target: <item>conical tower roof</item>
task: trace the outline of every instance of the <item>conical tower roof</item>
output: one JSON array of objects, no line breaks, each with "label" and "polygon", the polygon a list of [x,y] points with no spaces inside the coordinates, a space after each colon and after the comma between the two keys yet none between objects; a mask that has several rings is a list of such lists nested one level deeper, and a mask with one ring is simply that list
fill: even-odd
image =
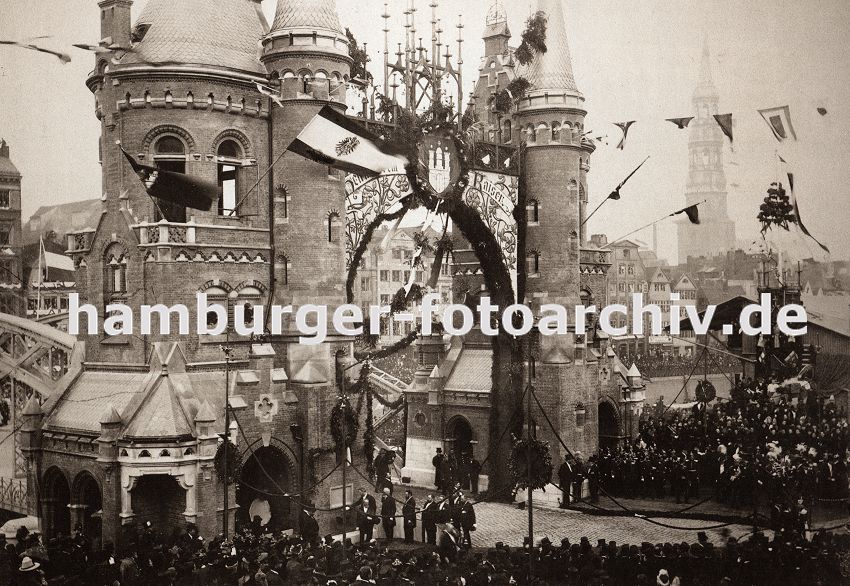
[{"label": "conical tower roof", "polygon": [[127,54],[120,60],[120,64],[185,65],[198,65],[237,70],[265,76],[266,70],[259,60],[258,42],[266,32],[266,23],[261,11],[260,3],[255,0],[231,0],[215,2],[208,0],[148,0],[136,23],[136,31],[142,38],[134,47],[134,51]]},{"label": "conical tower roof", "polygon": [[547,49],[546,53],[536,55],[528,67],[525,77],[532,85],[532,92],[568,93],[580,95],[574,78],[564,17],[561,5],[562,0],[537,0],[538,11],[545,13],[547,17],[546,42]]},{"label": "conical tower roof", "polygon": [[298,30],[318,31],[322,30],[332,32],[339,35],[344,35],[344,31],[340,26],[335,0],[310,0],[306,2],[302,0],[279,0],[277,5],[276,12],[271,32]]},{"label": "conical tower roof", "polygon": [[718,99],[719,95],[713,81],[710,50],[706,39],[703,44],[699,81],[693,96],[694,100],[707,99]]}]

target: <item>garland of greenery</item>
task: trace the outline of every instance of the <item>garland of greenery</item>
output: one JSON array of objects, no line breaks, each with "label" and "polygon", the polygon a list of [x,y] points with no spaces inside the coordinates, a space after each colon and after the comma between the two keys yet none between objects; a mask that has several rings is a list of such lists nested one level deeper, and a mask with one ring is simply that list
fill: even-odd
[{"label": "garland of greenery", "polygon": [[226,479],[224,467],[225,461],[225,442],[219,443],[214,459],[214,467],[219,480],[228,484],[235,482],[239,477],[241,472],[242,462],[238,449],[230,440],[226,440],[228,445],[227,454],[227,475]]},{"label": "garland of greenery", "polygon": [[541,489],[545,491],[545,487],[551,482],[553,465],[548,442],[541,441],[536,439],[530,439],[530,459],[531,473],[529,479],[529,439],[522,439],[515,442],[509,460],[509,469],[516,489],[527,489],[530,481],[532,490]]},{"label": "garland of greenery", "polygon": [[[357,418],[352,409],[350,403],[347,398],[340,396],[331,412],[330,423],[330,427],[331,435],[338,453],[344,453],[346,448],[351,446],[356,439],[359,426]],[[343,417],[345,417],[345,437],[343,437]]]},{"label": "garland of greenery", "polygon": [[503,89],[491,98],[491,104],[494,110],[504,115],[509,115],[514,105],[519,103],[532,85],[525,77],[519,76],[513,80]]},{"label": "garland of greenery", "polygon": [[366,50],[360,46],[352,32],[346,27],[345,31],[349,44],[349,55],[352,59],[351,72],[352,79],[360,79],[368,83],[372,81],[373,77],[366,67],[369,60]]},{"label": "garland of greenery", "polygon": [[542,54],[547,52],[546,38],[547,30],[547,16],[545,12],[538,11],[528,19],[526,23],[526,27],[521,36],[522,40],[520,46],[515,50],[515,55],[520,64],[525,65],[531,62],[536,54]]},{"label": "garland of greenery", "polygon": [[367,474],[370,478],[374,477],[374,454],[375,436],[373,414],[373,405],[372,401],[374,394],[372,390],[369,375],[371,368],[370,364],[367,360],[363,365],[360,371],[359,385],[362,390],[366,409],[365,418],[365,428],[363,436],[363,450],[366,463],[366,470]]},{"label": "garland of greenery", "polygon": [[772,183],[768,190],[768,194],[764,199],[760,207],[758,218],[762,225],[761,232],[764,234],[771,226],[775,225],[783,228],[787,230],[790,223],[795,221],[794,209],[789,197],[781,184]]},{"label": "garland of greenery", "polygon": [[355,358],[359,360],[376,360],[388,357],[403,349],[408,347],[415,341],[419,334],[419,329],[418,327],[406,336],[386,348],[369,352],[355,352]]}]

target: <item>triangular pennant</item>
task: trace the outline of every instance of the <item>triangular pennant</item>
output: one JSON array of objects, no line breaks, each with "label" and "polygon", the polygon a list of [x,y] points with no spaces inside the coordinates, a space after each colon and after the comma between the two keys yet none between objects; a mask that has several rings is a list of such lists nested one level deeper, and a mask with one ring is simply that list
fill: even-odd
[{"label": "triangular pennant", "polygon": [[181,173],[163,170],[151,166],[140,164],[120,146],[122,152],[141,181],[150,196],[175,204],[201,210],[207,211],[211,209],[213,202],[217,201],[221,195],[221,187],[214,183],[206,181]]},{"label": "triangular pennant", "polygon": [[694,224],[699,225],[700,223],[698,207],[699,204],[694,204],[692,205],[677,211],[670,215],[686,214],[691,223]]},{"label": "triangular pennant", "polygon": [[712,115],[723,132],[729,139],[731,144],[733,141],[733,117],[731,112],[726,114],[718,114]]},{"label": "triangular pennant", "polygon": [[786,106],[757,110],[761,115],[770,128],[777,140],[781,142],[789,139],[796,140],[796,135],[793,128],[790,117],[790,107]]},{"label": "triangular pennant", "polygon": [[665,120],[668,121],[676,125],[680,130],[685,128],[689,125],[690,121],[694,119],[693,115],[688,117],[674,118],[669,118]]},{"label": "triangular pennant", "polygon": [[816,108],[817,112],[822,116],[828,115],[826,114],[828,113],[827,109],[821,106]]},{"label": "triangular pennant", "polygon": [[632,121],[613,123],[617,126],[622,130],[623,135],[621,139],[616,148],[623,151],[629,129],[636,121]]},{"label": "triangular pennant", "polygon": [[793,207],[795,219],[801,231],[815,242],[823,250],[828,253],[830,252],[828,248],[813,236],[805,226],[802,220],[795,191],[794,190],[794,175],[791,171],[786,174],[788,180],[790,201]]},{"label": "triangular pennant", "polygon": [[630,173],[624,179],[613,191],[609,194],[608,199],[616,200],[620,200],[620,190],[626,183],[643,165],[647,161],[649,157],[647,157]]}]

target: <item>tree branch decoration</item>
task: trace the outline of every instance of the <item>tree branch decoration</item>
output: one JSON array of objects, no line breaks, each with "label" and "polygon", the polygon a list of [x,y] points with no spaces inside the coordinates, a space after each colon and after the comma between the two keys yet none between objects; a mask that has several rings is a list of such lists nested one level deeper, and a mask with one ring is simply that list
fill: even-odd
[{"label": "tree branch decoration", "polygon": [[527,20],[526,27],[521,36],[522,42],[515,52],[515,56],[520,64],[526,65],[532,61],[535,55],[539,54],[543,54],[547,52],[546,39],[547,23],[548,17],[543,11],[538,11]]},{"label": "tree branch decoration", "polygon": [[231,484],[239,478],[241,471],[242,463],[238,448],[228,440],[224,440],[228,442],[227,453],[227,475],[225,479],[225,442],[219,443],[214,459],[214,467],[219,480],[227,484]]},{"label": "tree branch decoration", "polygon": [[374,466],[374,453],[375,437],[372,400],[374,394],[372,390],[369,375],[371,368],[368,361],[361,366],[358,384],[362,391],[365,403],[365,428],[363,436],[363,450],[366,463],[366,469],[368,477],[373,478],[375,473]]},{"label": "tree branch decoration", "polygon": [[[553,465],[548,442],[541,441],[536,439],[531,439],[530,454],[529,459],[529,440],[525,438],[514,443],[509,462],[510,474],[517,489],[527,489],[530,481],[532,490],[541,489],[545,491],[545,487],[551,482]],[[531,467],[531,473],[529,479],[529,462]]]},{"label": "tree branch decoration", "polygon": [[348,27],[345,32],[349,42],[349,55],[353,61],[351,68],[352,79],[357,79],[361,80],[367,84],[372,81],[373,77],[371,73],[367,71],[367,64],[369,60],[366,50],[358,44],[355,37]]},{"label": "tree branch decoration", "polygon": [[525,77],[519,76],[513,80],[503,89],[491,98],[491,105],[495,111],[504,115],[510,114],[514,105],[519,103],[532,85]]},{"label": "tree branch decoration", "polygon": [[781,184],[772,183],[763,202],[760,207],[758,218],[762,225],[761,232],[763,234],[774,225],[789,230],[789,224],[795,221],[794,209],[789,197]]},{"label": "tree branch decoration", "polygon": [[[344,454],[346,449],[352,446],[356,439],[359,426],[356,416],[347,398],[340,396],[331,412],[330,425],[330,432],[338,453]],[[343,437],[343,427],[345,432]]]},{"label": "tree branch decoration", "polygon": [[703,380],[698,383],[696,389],[695,394],[698,402],[709,403],[716,398],[716,390],[713,384],[707,380]]}]

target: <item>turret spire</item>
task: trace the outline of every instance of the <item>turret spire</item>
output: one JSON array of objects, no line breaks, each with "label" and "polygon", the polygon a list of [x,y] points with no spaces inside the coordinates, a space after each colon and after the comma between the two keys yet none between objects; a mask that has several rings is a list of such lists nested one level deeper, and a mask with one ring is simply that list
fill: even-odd
[{"label": "turret spire", "polygon": [[340,25],[335,0],[311,0],[307,3],[300,0],[279,0],[271,32],[277,32],[283,30],[305,29],[331,32],[342,35],[343,31]]},{"label": "turret spire", "polygon": [[556,93],[571,93],[580,95],[574,79],[567,35],[561,4],[562,0],[538,0],[538,10],[546,14],[547,18],[546,44],[547,48],[546,53],[536,55],[534,59],[529,65],[526,77],[532,85],[532,91],[546,91]]}]

